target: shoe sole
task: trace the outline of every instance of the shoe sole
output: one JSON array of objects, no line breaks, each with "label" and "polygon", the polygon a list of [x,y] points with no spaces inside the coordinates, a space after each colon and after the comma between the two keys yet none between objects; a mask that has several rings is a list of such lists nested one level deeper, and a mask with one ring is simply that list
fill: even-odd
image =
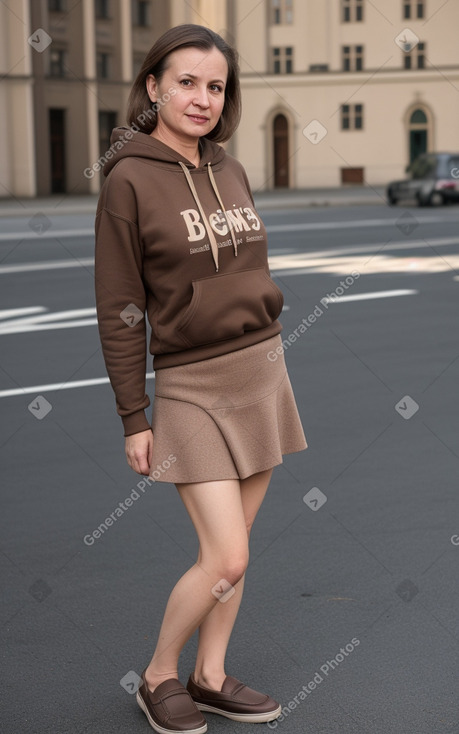
[{"label": "shoe sole", "polygon": [[205,724],[199,728],[184,730],[167,729],[158,724],[152,717],[139,692],[137,692],[136,696],[136,700],[139,706],[145,714],[152,728],[159,734],[205,734],[207,731],[207,724]]},{"label": "shoe sole", "polygon": [[278,718],[281,713],[282,709],[280,705],[277,709],[268,712],[256,714],[239,714],[223,710],[206,704],[202,704],[195,701],[196,704],[199,710],[217,714],[235,721],[250,723],[258,723],[267,722],[272,720]]}]

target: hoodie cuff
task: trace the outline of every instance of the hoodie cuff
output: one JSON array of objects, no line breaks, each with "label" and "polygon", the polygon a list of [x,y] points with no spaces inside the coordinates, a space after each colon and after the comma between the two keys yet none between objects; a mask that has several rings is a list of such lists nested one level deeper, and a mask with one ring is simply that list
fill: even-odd
[{"label": "hoodie cuff", "polygon": [[144,409],[122,417],[122,421],[124,429],[124,436],[126,437],[130,435],[150,429],[151,431],[151,426],[149,422],[146,417]]}]

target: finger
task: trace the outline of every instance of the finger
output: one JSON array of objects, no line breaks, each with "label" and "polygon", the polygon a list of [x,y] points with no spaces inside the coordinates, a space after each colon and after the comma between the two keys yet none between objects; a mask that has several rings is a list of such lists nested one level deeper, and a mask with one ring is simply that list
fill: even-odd
[{"label": "finger", "polygon": [[136,457],[136,471],[140,474],[144,475],[148,475],[149,471],[149,464],[147,458],[148,454],[147,452],[140,455]]},{"label": "finger", "polygon": [[152,433],[150,440],[149,439],[148,452],[148,472],[149,474],[151,468],[153,455],[153,443],[154,439]]},{"label": "finger", "polygon": [[149,474],[149,465],[147,461],[145,459],[145,463],[141,466],[141,471],[139,471],[140,474],[144,476],[148,476]]}]

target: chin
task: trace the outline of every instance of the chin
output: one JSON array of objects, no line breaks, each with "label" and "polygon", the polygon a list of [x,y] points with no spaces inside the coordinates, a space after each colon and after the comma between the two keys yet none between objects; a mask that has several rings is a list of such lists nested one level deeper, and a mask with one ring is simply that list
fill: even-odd
[{"label": "chin", "polygon": [[203,126],[191,124],[186,130],[186,134],[191,135],[194,137],[202,137],[210,132],[214,127],[210,125],[203,125]]}]

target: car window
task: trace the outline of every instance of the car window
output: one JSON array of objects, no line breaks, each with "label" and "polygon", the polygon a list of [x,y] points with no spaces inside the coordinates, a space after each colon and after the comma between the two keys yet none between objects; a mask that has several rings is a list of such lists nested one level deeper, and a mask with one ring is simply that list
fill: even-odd
[{"label": "car window", "polygon": [[411,167],[411,175],[413,179],[420,179],[435,175],[436,165],[436,156],[419,156],[413,163]]}]

